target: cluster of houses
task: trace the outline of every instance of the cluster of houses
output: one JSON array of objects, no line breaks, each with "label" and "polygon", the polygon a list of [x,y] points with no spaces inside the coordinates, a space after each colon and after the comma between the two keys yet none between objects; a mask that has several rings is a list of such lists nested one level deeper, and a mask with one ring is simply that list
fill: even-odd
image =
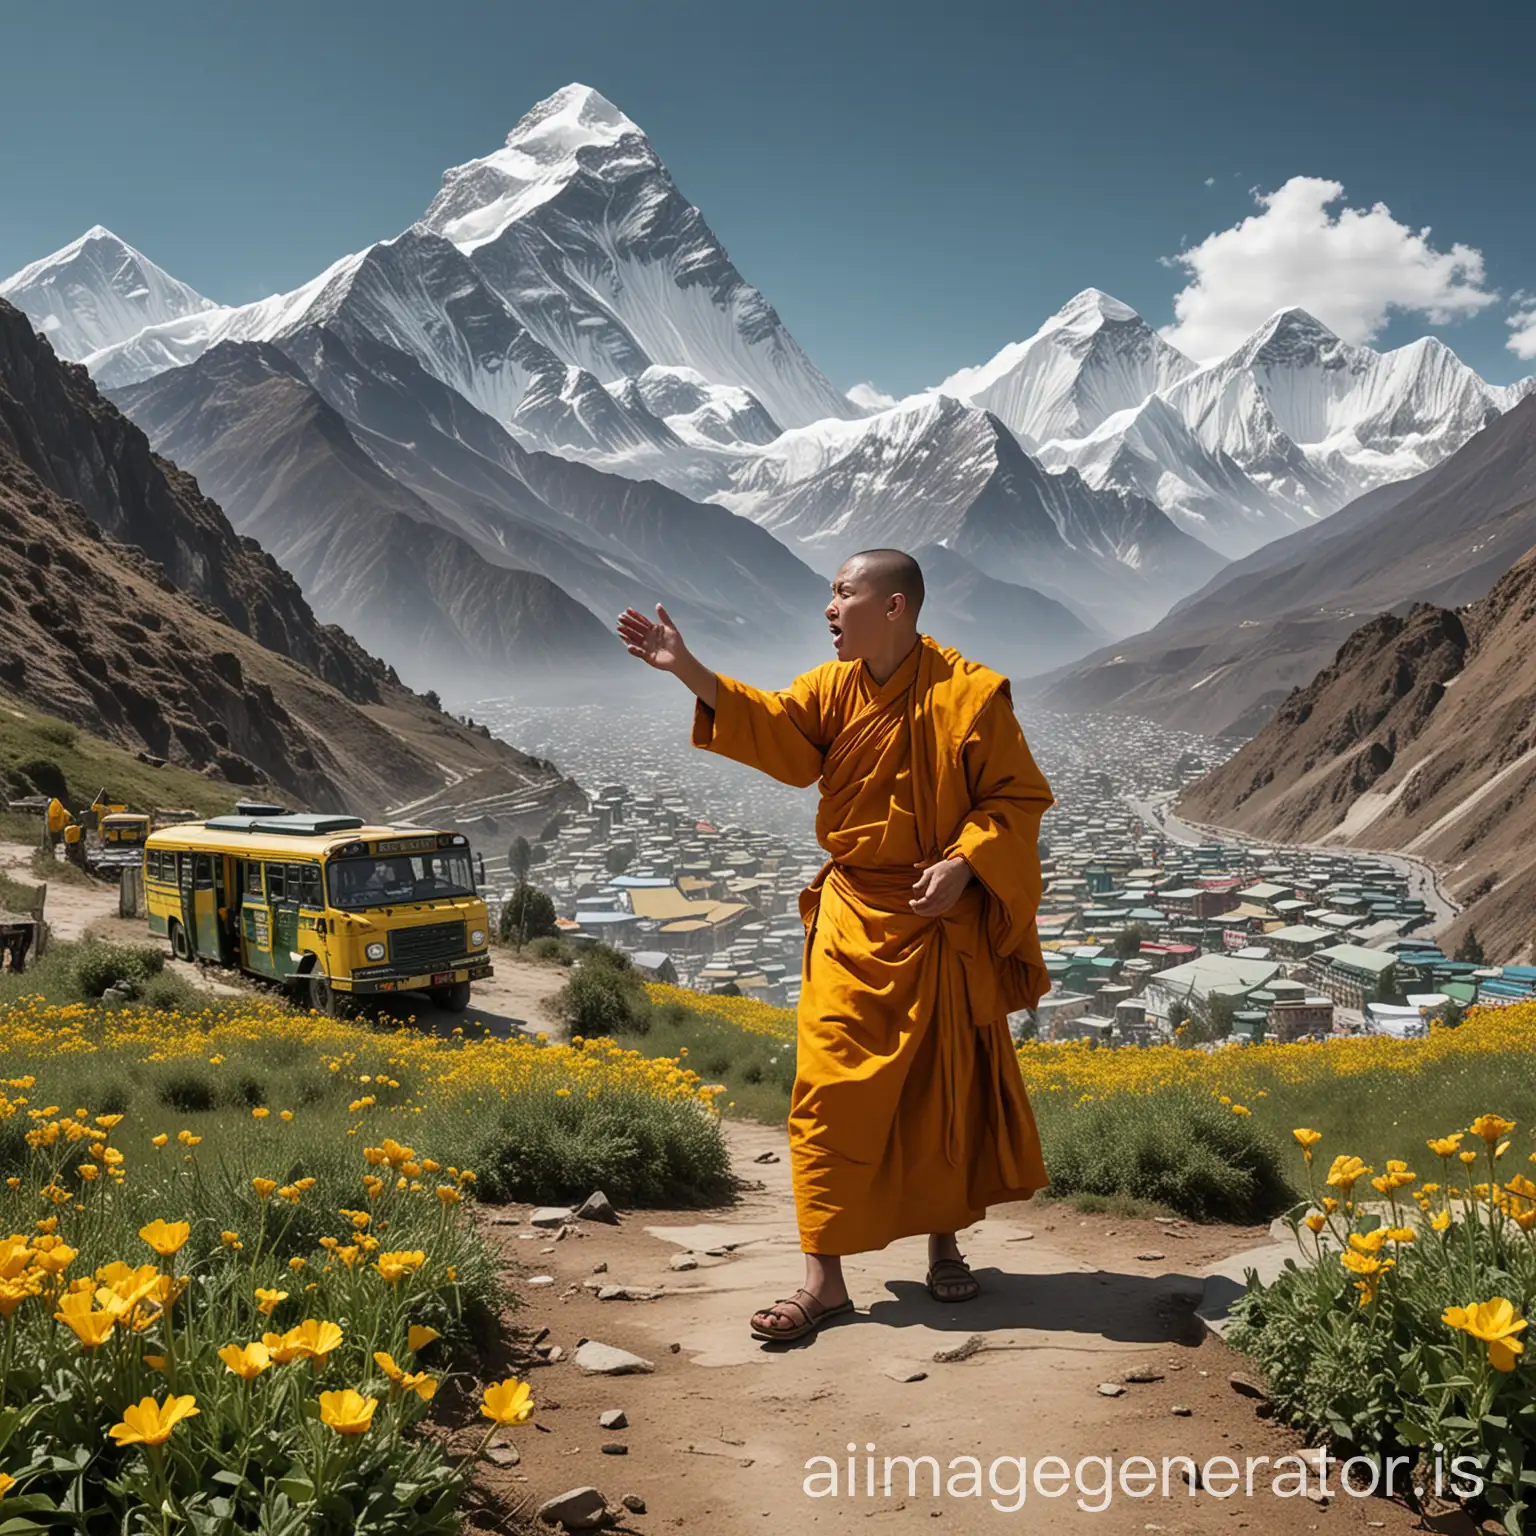
[{"label": "cluster of houses", "polygon": [[798,1000],[804,933],[798,910],[798,896],[824,858],[813,842],[787,840],[733,825],[719,826],[692,813],[679,793],[632,790],[618,783],[598,789],[585,812],[556,816],[529,878],[554,899],[560,932],[578,942],[597,941],[625,950],[644,973],[703,991],[728,991],[787,1006]]},{"label": "cluster of houses", "polygon": [[[1118,1045],[1184,1038],[1295,1041],[1366,1030],[1410,1036],[1454,1010],[1536,997],[1536,967],[1478,965],[1446,957],[1429,935],[1436,919],[1400,862],[1352,852],[1176,842],[1143,806],[1205,772],[1222,754],[1212,743],[1144,721],[1041,717],[1026,721],[1032,745],[1057,795],[1040,834],[1043,886],[1038,925],[1052,987],[1036,1008],[1012,1017],[1015,1033],[1050,1040],[1083,1039]],[[560,930],[578,943],[600,941],[626,950],[645,973],[703,991],[730,992],[784,1006],[798,1001],[804,940],[797,897],[825,859],[809,832],[814,796],[784,790],[759,776],[719,777],[736,766],[708,760],[706,779],[689,772],[704,754],[663,763],[645,767],[591,793],[585,807],[561,813],[545,829],[530,878],[555,899]],[[611,771],[638,755],[618,720],[610,720],[586,761]],[[740,822],[697,814],[701,786]],[[773,834],[742,825],[755,815],[781,829]]]},{"label": "cluster of houses", "polygon": [[1107,1044],[1135,1044],[1184,1038],[1290,1042],[1363,1031],[1409,1036],[1472,1004],[1497,1005],[1536,997],[1536,967],[1484,965],[1450,959],[1425,932],[1435,917],[1398,864],[1349,851],[1275,849],[1219,842],[1192,846],[1172,842],[1125,803],[1075,811],[1070,803],[1057,806],[1043,849],[1044,887],[1039,922],[1052,989],[1035,1010],[1013,1016],[1015,1033],[1050,1040],[1085,1039]]}]

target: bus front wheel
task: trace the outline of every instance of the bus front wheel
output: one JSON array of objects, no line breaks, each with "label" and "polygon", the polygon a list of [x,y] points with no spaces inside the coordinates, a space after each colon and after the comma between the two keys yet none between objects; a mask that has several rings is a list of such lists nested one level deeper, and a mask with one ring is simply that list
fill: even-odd
[{"label": "bus front wheel", "polygon": [[173,921],[170,925],[170,941],[173,955],[177,960],[189,962],[193,957],[191,947],[185,927],[180,923]]},{"label": "bus front wheel", "polygon": [[471,985],[467,980],[431,989],[428,995],[435,1006],[444,1011],[457,1014],[466,1011],[470,1002]]},{"label": "bus front wheel", "polygon": [[328,978],[321,975],[313,975],[308,978],[307,988],[309,1005],[312,1010],[332,1018],[349,1018],[352,1013],[352,999],[333,988]]}]

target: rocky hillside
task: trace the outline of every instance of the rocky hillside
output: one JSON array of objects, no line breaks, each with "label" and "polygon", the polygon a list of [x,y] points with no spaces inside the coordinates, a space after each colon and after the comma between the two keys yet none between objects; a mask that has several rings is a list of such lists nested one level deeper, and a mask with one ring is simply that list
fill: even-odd
[{"label": "rocky hillside", "polygon": [[1445,869],[1451,893],[1466,906],[1449,939],[1474,925],[1490,956],[1510,960],[1530,955],[1536,936],[1536,552],[1533,548],[1480,599],[1458,610],[1418,604],[1404,616],[1379,615],[1352,633],[1330,666],[1292,694],[1258,736],[1184,795],[1179,810],[1193,819],[1283,841],[1336,842],[1417,855]]},{"label": "rocky hillside", "polygon": [[293,580],[252,540],[240,537],[189,477],[151,453],[144,436],[99,395],[82,368],[60,363],[18,312],[0,303],[0,685],[12,695],[110,739],[243,787],[265,785],[307,805],[382,813],[458,781],[497,790],[519,786],[569,798],[573,791],[552,767],[463,726],[402,686],[393,673],[339,629],[318,624]]}]

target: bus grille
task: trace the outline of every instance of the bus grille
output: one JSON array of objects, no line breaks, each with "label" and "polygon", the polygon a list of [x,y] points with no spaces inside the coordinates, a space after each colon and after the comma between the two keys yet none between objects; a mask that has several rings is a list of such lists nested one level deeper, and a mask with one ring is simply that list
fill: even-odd
[{"label": "bus grille", "polygon": [[451,962],[462,958],[466,951],[466,933],[464,923],[455,922],[391,930],[389,934],[390,960],[395,966],[419,970],[428,970],[446,966]]}]

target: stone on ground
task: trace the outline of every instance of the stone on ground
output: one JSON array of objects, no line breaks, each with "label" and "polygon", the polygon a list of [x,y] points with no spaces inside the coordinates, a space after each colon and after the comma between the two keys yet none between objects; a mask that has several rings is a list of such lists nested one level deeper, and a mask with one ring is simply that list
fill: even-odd
[{"label": "stone on ground", "polygon": [[574,1213],[570,1207],[542,1207],[534,1210],[529,1219],[532,1225],[543,1228],[558,1228],[573,1218]]},{"label": "stone on ground", "polygon": [[655,1368],[653,1363],[622,1349],[588,1339],[578,1347],[573,1358],[576,1365],[584,1374],[613,1375],[652,1373]]},{"label": "stone on ground", "polygon": [[586,1486],[569,1490],[546,1501],[538,1508],[538,1518],[546,1524],[559,1525],[569,1530],[597,1529],[604,1523],[606,1512],[606,1500],[594,1487]]},{"label": "stone on ground", "polygon": [[618,1214],[604,1193],[599,1190],[590,1194],[576,1212],[578,1219],[617,1225],[620,1219]]}]

